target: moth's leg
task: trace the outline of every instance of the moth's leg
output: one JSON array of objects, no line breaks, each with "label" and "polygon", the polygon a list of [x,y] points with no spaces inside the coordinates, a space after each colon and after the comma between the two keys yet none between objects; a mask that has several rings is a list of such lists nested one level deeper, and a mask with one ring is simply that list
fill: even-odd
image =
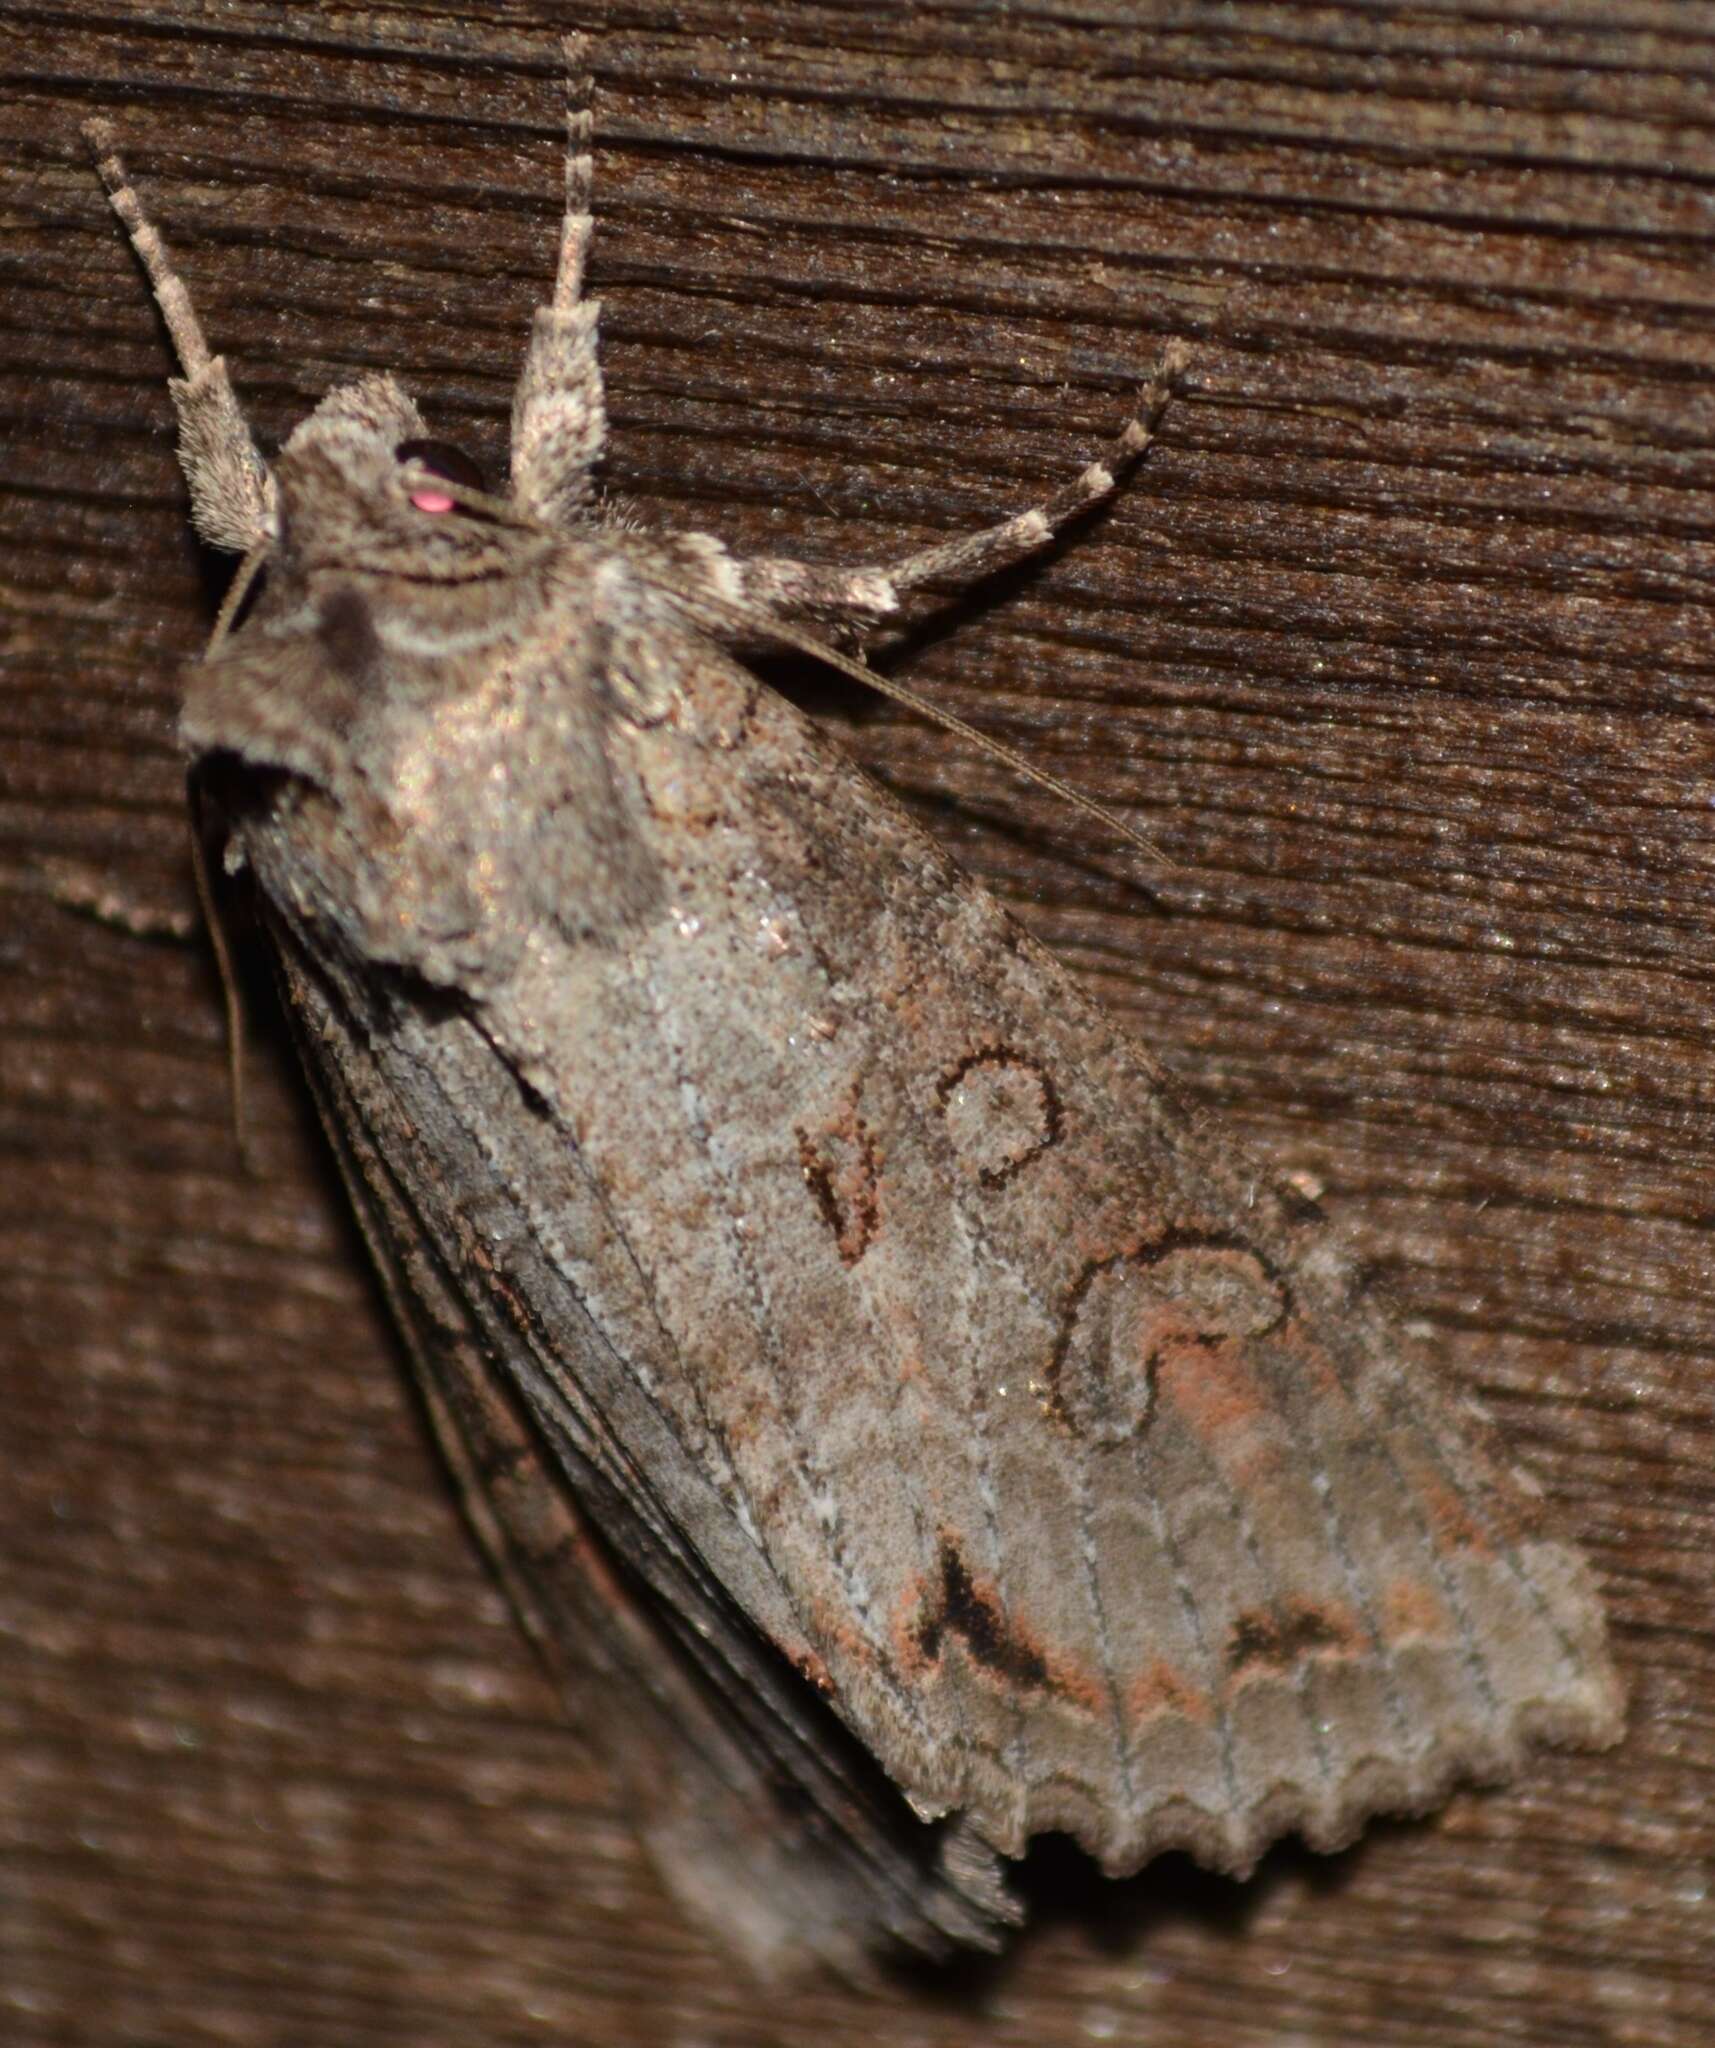
[{"label": "moth's leg", "polygon": [[1173,343],[1166,350],[1135,411],[1104,460],[1087,465],[1070,483],[1037,505],[991,527],[955,538],[893,562],[844,569],[785,558],[759,558],[734,564],[742,580],[743,605],[838,632],[870,632],[897,609],[903,594],[930,582],[955,587],[976,581],[1041,549],[1064,524],[1108,496],[1145,451],[1187,356],[1182,344]]},{"label": "moth's leg", "polygon": [[511,475],[513,494],[523,508],[548,523],[568,523],[586,512],[592,499],[591,469],[603,450],[606,433],[605,398],[597,351],[600,302],[582,298],[584,267],[593,228],[590,206],[592,181],[590,83],[582,37],[566,38],[566,114],[565,207],[552,301],[536,309],[526,359],[515,390],[511,426]]},{"label": "moth's leg", "polygon": [[185,376],[168,382],[179,425],[179,460],[191,493],[193,522],[199,535],[212,546],[244,554],[270,540],[277,531],[276,491],[232,388],[223,358],[211,356],[193,306],[161,236],[149,220],[117,154],[114,130],[100,119],[86,122],[83,131],[113,206],[144,269]]}]

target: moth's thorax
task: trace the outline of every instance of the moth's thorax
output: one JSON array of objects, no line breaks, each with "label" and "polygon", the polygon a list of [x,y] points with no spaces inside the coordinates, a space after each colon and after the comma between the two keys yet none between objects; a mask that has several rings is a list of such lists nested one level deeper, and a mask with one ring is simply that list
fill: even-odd
[{"label": "moth's thorax", "polygon": [[567,597],[611,569],[613,551],[598,539],[553,538],[532,530],[490,529],[494,568],[470,577],[428,574],[352,558],[320,564],[286,542],[250,618],[187,682],[182,732],[193,755],[226,754],[260,770],[234,820],[234,841],[274,897],[338,928],[363,953],[469,989],[508,978],[533,930],[552,925],[575,934],[609,936],[654,900],[649,869],[613,775],[613,706],[604,675],[605,622]]}]

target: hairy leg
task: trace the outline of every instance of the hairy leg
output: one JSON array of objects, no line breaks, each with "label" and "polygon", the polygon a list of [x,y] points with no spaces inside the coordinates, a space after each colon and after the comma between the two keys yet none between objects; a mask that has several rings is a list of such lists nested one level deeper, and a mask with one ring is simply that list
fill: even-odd
[{"label": "hairy leg", "polygon": [[223,358],[211,356],[197,316],[164,242],[148,218],[117,153],[115,132],[107,121],[92,118],[82,129],[112,204],[145,271],[185,376],[168,381],[179,424],[179,459],[190,490],[195,529],[209,545],[245,555],[272,538],[277,529],[275,488],[232,388]]}]

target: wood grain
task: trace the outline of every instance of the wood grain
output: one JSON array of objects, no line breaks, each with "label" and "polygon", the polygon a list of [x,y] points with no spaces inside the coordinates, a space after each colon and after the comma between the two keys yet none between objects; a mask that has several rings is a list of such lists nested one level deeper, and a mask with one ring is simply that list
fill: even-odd
[{"label": "wood grain", "polygon": [[[1715,8],[1695,0],[1314,6],[1043,0],[1029,7],[473,1],[463,8],[71,3],[0,11],[6,241],[0,252],[0,659],[0,1144],[0,2037],[23,2048],[123,2044],[910,2043],[1693,2044],[1715,2029],[1709,1794],[1715,1747],[1715,1330],[1711,704],[1715,531]],[[1284,1847],[1242,1888],[1173,1862],[1113,1887],[1049,1846],[1030,1874],[1039,1924],[1008,1964],[946,1983],[760,1991],[665,1902],[470,1550],[409,1406],[386,1325],[259,985],[249,1058],[256,1175],[238,1170],[207,954],[71,914],[43,890],[48,866],[141,905],[187,906],[174,674],[208,628],[219,576],[189,540],[169,433],[164,339],[76,137],[79,118],[108,112],[266,437],[356,367],[404,370],[441,432],[496,455],[527,312],[549,270],[558,209],[557,30],[597,33],[598,209],[616,491],[652,521],[708,524],[739,545],[888,554],[1028,500],[1102,442],[1167,336],[1192,342],[1193,374],[1138,485],[1039,567],[930,622],[898,672],[1118,809],[1170,856],[1157,873],[959,742],[805,680],[851,741],[1104,994],[1255,1153],[1321,1197],[1553,1494],[1605,1578],[1634,1704],[1629,1741],[1324,1860]]]}]

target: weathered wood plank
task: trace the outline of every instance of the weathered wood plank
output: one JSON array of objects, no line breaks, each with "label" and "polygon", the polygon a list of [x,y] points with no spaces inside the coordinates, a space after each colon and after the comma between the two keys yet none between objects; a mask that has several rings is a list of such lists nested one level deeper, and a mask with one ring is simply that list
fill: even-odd
[{"label": "weathered wood plank", "polygon": [[[0,864],[0,1145],[0,2035],[34,2044],[768,2043],[1127,2041],[1692,2044],[1715,2027],[1710,1905],[1715,1291],[1711,730],[1715,572],[1715,8],[1703,4],[819,6],[815,5],[109,6],[75,3],[0,14],[0,421]],[[163,338],[76,139],[79,117],[107,111],[267,434],[356,366],[399,367],[454,436],[497,449],[526,313],[549,266],[557,208],[556,29],[598,31],[598,287],[606,297],[614,488],[650,519],[708,522],[737,543],[885,553],[1026,499],[1101,442],[1166,336],[1193,342],[1194,373],[1139,484],[1067,548],[921,635],[903,672],[1125,814],[1173,857],[1145,895],[1086,824],[944,736],[812,684],[831,719],[1274,1167],[1314,1187],[1559,1500],[1607,1579],[1635,1705],[1629,1742],[1324,1861],[1282,1849],[1241,1889],[1169,1865],[1115,1888],[1043,1858],[1038,1932],[965,1995],[759,1994],[664,1903],[464,1540],[405,1398],[388,1334],[263,1001],[252,1056],[259,1179],[235,1167],[216,994],[205,956],[68,916],[32,885],[48,856],[166,904],[186,898],[173,678],[212,616],[212,575],[187,538],[168,429]]]}]

